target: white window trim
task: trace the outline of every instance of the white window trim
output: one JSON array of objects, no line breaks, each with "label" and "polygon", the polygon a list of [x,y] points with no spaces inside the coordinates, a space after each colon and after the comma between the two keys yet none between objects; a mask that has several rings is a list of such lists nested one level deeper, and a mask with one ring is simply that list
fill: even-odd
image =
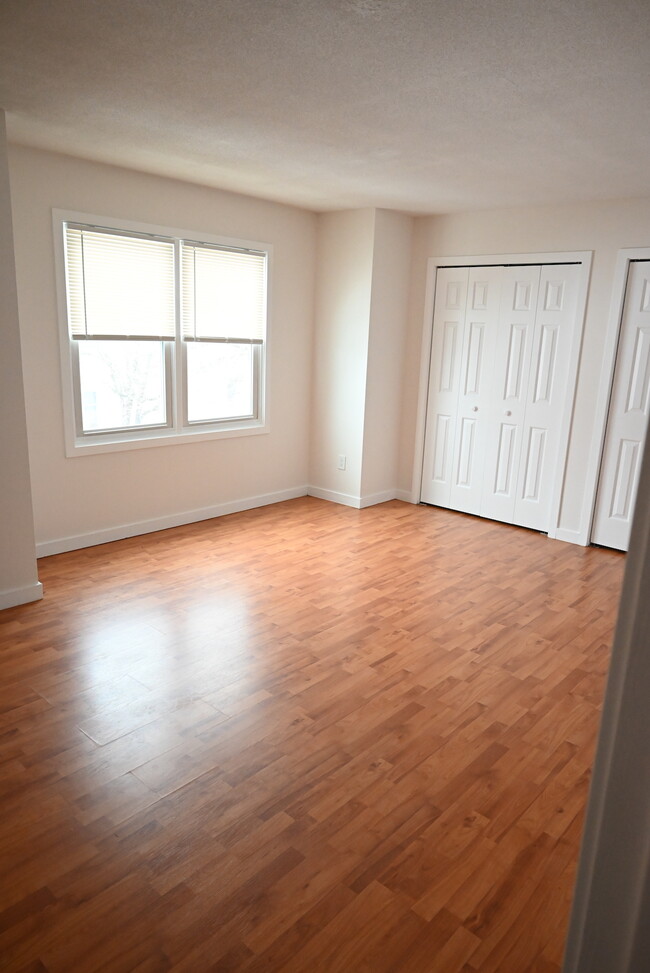
[{"label": "white window trim", "polygon": [[[190,230],[143,223],[75,211],[52,209],[62,388],[62,400],[66,457],[72,457],[107,452],[128,450],[264,434],[270,431],[269,406],[269,380],[273,259],[273,246],[263,242],[219,236],[194,229]],[[171,426],[104,433],[96,435],[79,435],[76,425],[75,403],[76,387],[73,376],[72,343],[69,333],[66,290],[64,223],[76,223],[167,237],[195,240],[220,246],[261,251],[267,254],[267,311],[265,344],[260,346],[259,389],[259,414],[256,418],[220,422],[218,427],[201,425],[195,429],[181,428],[184,397],[183,389],[178,387],[182,381],[182,370],[177,366],[172,378],[176,395],[172,393]]]}]

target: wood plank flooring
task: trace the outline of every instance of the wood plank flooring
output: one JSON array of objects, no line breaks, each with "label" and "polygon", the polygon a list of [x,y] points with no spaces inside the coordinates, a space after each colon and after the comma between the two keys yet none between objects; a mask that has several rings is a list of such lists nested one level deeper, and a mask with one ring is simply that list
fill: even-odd
[{"label": "wood plank flooring", "polygon": [[617,552],[573,547],[533,533],[447,511],[393,502],[359,511],[306,498],[202,523],[41,560],[45,601],[0,613],[0,966],[11,973],[110,971],[293,971],[297,973],[557,973],[560,965],[594,745],[624,560]]}]

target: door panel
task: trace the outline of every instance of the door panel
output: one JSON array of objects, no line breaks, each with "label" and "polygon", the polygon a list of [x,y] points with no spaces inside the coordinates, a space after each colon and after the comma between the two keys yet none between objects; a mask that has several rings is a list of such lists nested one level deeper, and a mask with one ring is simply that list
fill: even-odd
[{"label": "door panel", "polygon": [[432,477],[434,481],[441,483],[449,481],[449,471],[448,467],[451,459],[450,454],[450,429],[453,421],[451,417],[447,415],[438,414],[436,417],[436,423],[434,447],[433,452],[433,468]]},{"label": "door panel", "polygon": [[545,280],[544,310],[549,311],[562,311],[564,303],[564,297],[565,281],[560,278],[554,278]]},{"label": "door panel", "polygon": [[504,400],[519,400],[521,396],[526,346],[526,326],[522,323],[510,324],[510,331],[508,345],[508,352],[506,360],[506,375],[504,393]]},{"label": "door panel", "polygon": [[555,468],[558,460],[559,436],[563,414],[568,402],[567,394],[570,354],[576,315],[580,265],[549,266],[541,267],[538,304],[533,336],[530,374],[523,426],[523,443],[518,474],[518,485],[513,514],[513,523],[542,531],[548,530]]},{"label": "door panel", "polygon": [[550,403],[552,392],[552,384],[555,373],[555,362],[559,325],[555,322],[551,325],[542,325],[534,388],[533,403]]},{"label": "door panel", "polygon": [[430,373],[429,382],[422,492],[421,497],[424,502],[448,506],[449,502],[452,476],[452,465],[456,431],[456,420],[461,372],[461,358],[469,276],[468,268],[442,268],[437,271]]},{"label": "door panel", "polygon": [[457,420],[453,457],[453,472],[448,505],[455,509],[476,514],[480,513],[484,476],[485,452],[493,391],[493,373],[501,297],[501,285],[504,267],[475,267],[469,269],[468,288],[469,296],[461,358],[462,362],[462,382],[458,398]]},{"label": "door panel", "polygon": [[525,473],[522,494],[524,500],[539,502],[540,498],[540,491],[545,454],[547,430],[531,427],[528,431],[528,440],[524,463],[524,469]]},{"label": "door panel", "polygon": [[437,392],[453,392],[455,366],[457,351],[459,326],[457,322],[451,321],[444,321],[443,327],[441,357],[440,364],[440,375]]},{"label": "door panel", "polygon": [[632,510],[633,486],[636,480],[638,459],[640,450],[640,442],[622,439],[619,444],[619,452],[614,482],[614,486],[609,517],[620,520],[629,520]]},{"label": "door panel", "polygon": [[517,426],[509,423],[501,423],[499,433],[499,444],[495,474],[494,493],[498,496],[510,496],[513,491],[513,476],[515,469],[515,458],[517,434]]},{"label": "door panel", "polygon": [[472,484],[472,475],[474,471],[475,449],[477,420],[463,417],[460,422],[458,461],[455,485],[464,488],[469,488]]},{"label": "door panel", "polygon": [[629,386],[629,393],[627,403],[626,412],[638,411],[647,414],[648,408],[648,396],[650,377],[650,326],[637,328],[635,348]]},{"label": "door panel", "polygon": [[485,326],[483,322],[472,321],[469,325],[469,330],[464,371],[464,395],[478,395],[480,390],[481,371],[484,364],[483,350],[484,346],[484,334]]},{"label": "door panel", "polygon": [[592,540],[596,543],[627,551],[639,475],[639,462],[650,410],[650,261],[632,261],[629,267],[621,325],[617,358],[600,475]]},{"label": "door panel", "polygon": [[493,389],[486,432],[485,479],[480,511],[483,516],[508,522],[513,521],[522,444],[522,437],[541,269],[540,266],[504,267],[498,329],[493,369]]}]

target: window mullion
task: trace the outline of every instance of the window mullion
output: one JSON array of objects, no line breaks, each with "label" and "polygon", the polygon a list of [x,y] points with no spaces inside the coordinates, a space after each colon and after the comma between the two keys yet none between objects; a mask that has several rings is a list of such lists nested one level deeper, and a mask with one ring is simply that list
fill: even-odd
[{"label": "window mullion", "polygon": [[174,364],[173,415],[173,426],[176,431],[180,431],[186,424],[185,414],[186,390],[186,376],[185,353],[182,337],[182,279],[181,256],[181,241],[177,237],[174,241],[175,293],[175,335],[173,360]]}]

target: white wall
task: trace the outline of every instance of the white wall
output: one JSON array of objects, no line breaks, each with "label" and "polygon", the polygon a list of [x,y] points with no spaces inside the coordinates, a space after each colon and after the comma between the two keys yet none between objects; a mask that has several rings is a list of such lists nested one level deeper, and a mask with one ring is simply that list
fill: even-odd
[{"label": "white wall", "polygon": [[0,331],[2,337],[2,353],[0,357],[0,609],[36,600],[42,596],[42,588],[37,578],[32,511],[19,326],[12,228],[12,215],[4,112],[0,111]]},{"label": "white wall", "polygon": [[375,222],[364,431],[361,494],[363,502],[395,496],[398,474],[403,367],[409,295],[413,219],[387,210],[377,210]]},{"label": "white wall", "polygon": [[[36,539],[42,552],[49,552],[190,519],[185,515],[197,510],[197,516],[233,509],[254,498],[280,498],[305,492],[308,478],[309,425],[315,216],[300,209],[50,153],[12,146],[9,155],[15,235],[15,247]],[[270,300],[272,337],[269,370],[270,433],[262,435],[65,458],[51,213],[53,207],[236,238],[259,240],[274,245],[274,267]]]},{"label": "white wall", "polygon": [[[343,502],[358,503],[361,492],[364,420],[375,223],[375,210],[361,210],[322,214],[318,218],[318,231],[313,379],[310,482],[313,493]],[[337,470],[338,455],[345,455],[347,465],[345,471]]]},{"label": "white wall", "polygon": [[[585,515],[584,469],[594,434],[594,408],[598,392],[616,256],[619,248],[650,245],[650,199],[512,209],[414,219],[386,211],[364,210],[316,215],[290,207],[135,172],[15,146],[9,150],[18,292],[36,540],[42,554],[167,525],[307,491],[358,505],[391,495],[409,496],[412,486],[427,260],[430,256],[594,250],[593,267],[560,527],[577,532]],[[271,301],[272,333],[269,380],[270,434],[68,458],[64,452],[51,212],[54,207],[220,235],[263,240],[275,247]],[[346,471],[336,469],[340,454],[347,458]]]},{"label": "white wall", "polygon": [[559,527],[567,531],[578,531],[585,517],[584,472],[594,432],[594,414],[603,363],[603,350],[610,305],[612,282],[617,252],[621,248],[650,245],[650,198],[579,204],[506,209],[417,219],[414,238],[411,296],[402,417],[402,447],[400,458],[399,488],[411,490],[415,445],[418,377],[424,309],[427,257],[437,256],[593,250],[594,257],[567,470]]},{"label": "white wall", "polygon": [[[366,209],[320,215],[318,225],[315,350],[313,372],[313,404],[310,491],[318,496],[361,507],[395,497],[398,469],[403,360],[406,335],[410,277],[412,218],[385,210]],[[346,470],[337,469],[338,456],[346,456]]]}]

